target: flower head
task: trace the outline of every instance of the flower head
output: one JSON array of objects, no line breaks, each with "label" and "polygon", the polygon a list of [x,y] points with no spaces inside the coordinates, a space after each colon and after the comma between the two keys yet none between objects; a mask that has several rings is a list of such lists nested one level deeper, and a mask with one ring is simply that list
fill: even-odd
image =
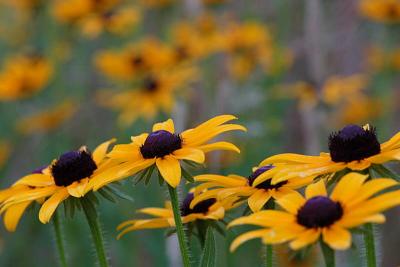
[{"label": "flower head", "polygon": [[368,176],[355,173],[349,173],[338,182],[329,197],[323,180],[306,187],[305,198],[297,192],[285,196],[276,201],[283,210],[268,210],[255,213],[249,216],[240,218],[231,222],[230,226],[245,224],[250,224],[264,227],[263,229],[251,231],[240,236],[232,243],[232,250],[247,240],[261,237],[264,243],[275,244],[289,242],[292,249],[299,249],[316,242],[322,235],[322,240],[332,248],[340,250],[348,249],[351,244],[351,235],[349,230],[369,222],[378,223],[383,223],[386,217],[380,212],[400,204],[400,190],[383,193],[377,196],[381,191],[399,184],[392,179],[380,178],[366,181]]}]

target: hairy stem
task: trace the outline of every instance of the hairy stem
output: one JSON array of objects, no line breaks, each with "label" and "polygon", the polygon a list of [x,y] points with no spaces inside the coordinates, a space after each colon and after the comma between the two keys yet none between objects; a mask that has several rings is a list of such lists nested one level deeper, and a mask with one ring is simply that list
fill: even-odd
[{"label": "hairy stem", "polygon": [[376,267],[376,256],[374,238],[373,226],[371,223],[367,223],[365,226],[364,238],[365,248],[366,248],[367,264],[368,267]]},{"label": "hairy stem", "polygon": [[56,241],[56,244],[59,256],[59,262],[60,266],[65,267],[67,267],[66,255],[65,250],[64,242],[62,232],[60,219],[59,212],[56,211],[53,217],[53,223],[54,233]]},{"label": "hairy stem", "polygon": [[335,267],[335,253],[333,249],[331,248],[321,240],[320,241],[320,245],[323,255],[326,267]]}]

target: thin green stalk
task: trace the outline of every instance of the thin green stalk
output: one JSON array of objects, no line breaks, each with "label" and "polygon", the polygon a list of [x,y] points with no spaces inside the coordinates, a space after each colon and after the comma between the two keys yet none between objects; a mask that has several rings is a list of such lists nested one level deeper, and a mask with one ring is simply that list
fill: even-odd
[{"label": "thin green stalk", "polygon": [[182,222],[181,217],[178,198],[177,192],[176,188],[174,188],[169,185],[168,184],[168,188],[174,215],[174,217],[179,244],[182,258],[182,260],[184,267],[190,267],[189,250],[186,241],[185,233]]},{"label": "thin green stalk", "polygon": [[374,239],[374,235],[373,226],[371,223],[367,223],[365,226],[364,238],[365,248],[366,248],[367,264],[368,267],[376,267],[376,256]]},{"label": "thin green stalk", "polygon": [[67,267],[66,256],[64,243],[62,233],[61,225],[60,221],[59,212],[56,211],[53,217],[53,225],[56,242],[56,244],[59,256],[59,262],[60,266],[65,267]]},{"label": "thin green stalk", "polygon": [[323,242],[323,240],[320,240],[320,246],[323,254],[326,267],[335,267],[335,254],[334,250],[329,247],[328,245]]},{"label": "thin green stalk", "polygon": [[103,236],[102,233],[99,220],[96,209],[91,201],[85,198],[81,198],[81,203],[89,226],[91,231],[93,241],[95,245],[95,248],[97,253],[99,264],[102,267],[108,267],[108,263],[104,246]]},{"label": "thin green stalk", "polygon": [[265,262],[265,266],[268,267],[272,267],[273,265],[273,249],[272,245],[265,245],[266,257]]}]

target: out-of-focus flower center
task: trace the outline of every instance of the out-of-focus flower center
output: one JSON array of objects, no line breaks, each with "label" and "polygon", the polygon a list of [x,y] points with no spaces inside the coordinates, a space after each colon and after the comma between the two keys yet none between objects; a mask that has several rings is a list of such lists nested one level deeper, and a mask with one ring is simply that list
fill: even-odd
[{"label": "out-of-focus flower center", "polygon": [[[251,174],[248,178],[249,185],[252,186],[256,178],[265,172],[275,167],[272,165],[267,165],[259,168]],[[269,179],[257,185],[256,188],[261,189],[269,190],[270,189],[277,189],[286,184],[287,182],[288,181],[283,181],[278,183],[274,185],[271,184],[271,179]]]},{"label": "out-of-focus flower center", "polygon": [[144,79],[143,83],[143,87],[144,87],[146,91],[151,92],[157,91],[157,90],[159,87],[159,82],[153,77],[148,77]]},{"label": "out-of-focus flower center", "polygon": [[137,67],[141,67],[144,63],[143,57],[139,55],[136,55],[132,57],[130,61],[132,65],[132,66]]},{"label": "out-of-focus flower center", "polygon": [[194,198],[194,194],[192,193],[188,193],[186,197],[183,201],[180,208],[181,212],[181,216],[186,216],[190,214],[197,213],[199,213],[206,214],[211,206],[215,203],[216,203],[216,199],[212,198],[202,201],[195,205],[193,209],[190,209],[190,204]]},{"label": "out-of-focus flower center", "polygon": [[308,228],[312,228],[327,227],[331,225],[338,220],[343,216],[343,208],[339,202],[335,202],[329,198],[324,196],[315,196],[315,197],[308,199],[304,205],[300,208],[297,214],[297,222],[302,225]]},{"label": "out-of-focus flower center", "polygon": [[140,149],[142,156],[147,159],[158,157],[163,157],[170,154],[176,150],[180,149],[182,146],[182,140],[178,134],[173,134],[167,131],[163,130],[159,130],[149,134],[144,143]]},{"label": "out-of-focus flower center", "polygon": [[375,128],[371,127],[366,127],[365,129],[359,126],[355,125],[348,125],[338,132],[332,134],[329,138],[329,148],[332,161],[337,162],[351,162],[357,160],[361,160],[380,153],[380,144],[377,139],[376,132]]},{"label": "out-of-focus flower center", "polygon": [[63,154],[51,167],[51,172],[55,182],[56,186],[67,186],[86,177],[90,177],[97,168],[97,166],[92,157],[91,154],[84,150],[79,150],[77,151],[71,151]]}]

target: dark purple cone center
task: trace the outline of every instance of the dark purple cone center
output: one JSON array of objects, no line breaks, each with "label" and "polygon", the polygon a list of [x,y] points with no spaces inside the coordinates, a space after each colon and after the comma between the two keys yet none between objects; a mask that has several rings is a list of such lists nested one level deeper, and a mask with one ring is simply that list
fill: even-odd
[{"label": "dark purple cone center", "polygon": [[182,140],[178,134],[173,134],[167,131],[163,130],[159,130],[149,134],[144,143],[140,149],[142,155],[145,159],[149,159],[157,157],[163,157],[170,154],[176,150],[180,149],[182,146]]},{"label": "dark purple cone center", "polygon": [[181,212],[181,216],[186,216],[190,214],[197,213],[199,213],[206,214],[211,206],[215,203],[216,203],[216,199],[215,198],[211,198],[200,202],[195,205],[193,209],[190,209],[190,204],[194,198],[194,194],[192,193],[188,193],[186,197],[183,201],[180,208]]},{"label": "dark purple cone center", "polygon": [[151,92],[157,91],[157,90],[159,87],[159,82],[153,77],[146,77],[143,82],[143,86],[146,91]]},{"label": "dark purple cone center", "polygon": [[[256,178],[262,174],[263,173],[275,167],[272,165],[267,165],[259,168],[251,174],[248,178],[249,185],[252,186]],[[271,179],[269,179],[256,186],[256,188],[261,189],[269,190],[270,189],[277,189],[286,184],[288,182],[286,181],[285,181],[278,183],[274,185],[271,184]]]},{"label": "dark purple cone center", "polygon": [[56,162],[51,168],[52,175],[57,186],[67,186],[86,177],[90,177],[97,168],[97,166],[92,157],[91,154],[86,151],[82,150],[72,151],[64,153]]},{"label": "dark purple cone center", "polygon": [[308,199],[304,205],[300,208],[297,214],[297,222],[302,225],[308,228],[312,228],[327,227],[331,225],[342,217],[343,213],[343,209],[339,202],[335,202],[329,198],[324,196],[315,196],[314,198]]},{"label": "dark purple cone center", "polygon": [[355,125],[348,125],[341,130],[337,132],[331,134],[329,138],[329,149],[332,161],[337,162],[344,162],[348,163],[357,160],[361,160],[380,153],[381,152],[380,145],[379,141],[377,140],[376,129],[372,127],[369,129],[363,129],[362,127]]}]

